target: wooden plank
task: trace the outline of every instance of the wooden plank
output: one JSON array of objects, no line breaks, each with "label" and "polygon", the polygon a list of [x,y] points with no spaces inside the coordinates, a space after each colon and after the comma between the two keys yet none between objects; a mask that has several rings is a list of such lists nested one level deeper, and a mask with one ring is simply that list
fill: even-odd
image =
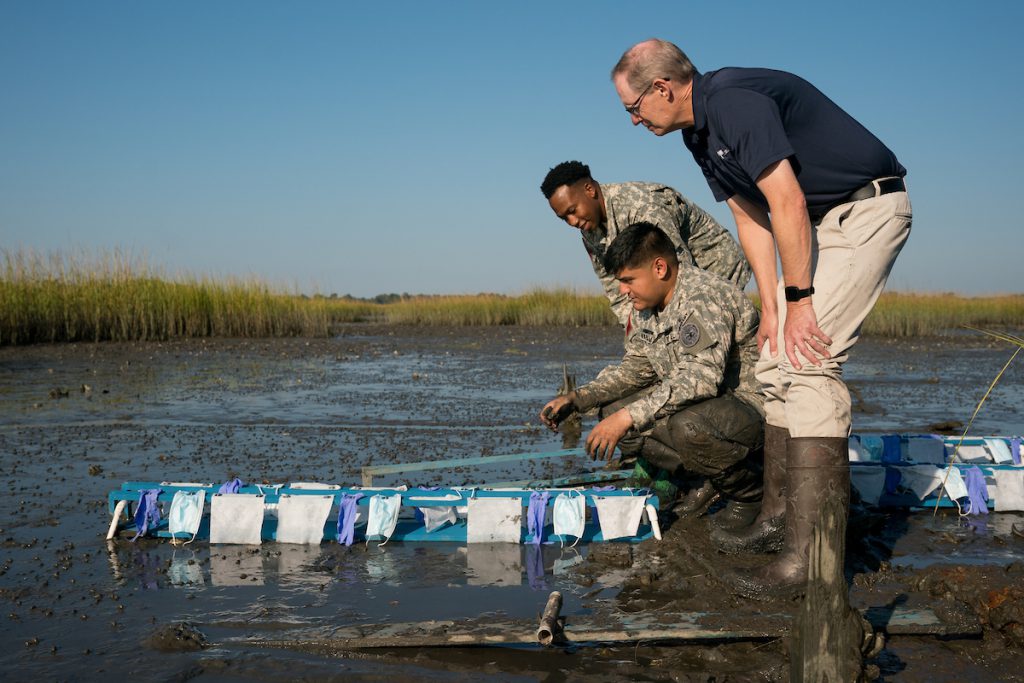
[{"label": "wooden plank", "polygon": [[[536,622],[525,619],[488,619],[484,621],[460,621],[444,620],[337,627],[324,637],[323,630],[301,632],[295,637],[284,639],[267,639],[244,636],[227,641],[255,647],[294,649],[306,651],[330,651],[387,648],[485,646],[491,645],[538,646]],[[641,641],[683,642],[754,640],[784,637],[789,633],[793,616],[786,613],[762,615],[729,613],[671,612],[597,617],[568,617],[563,632],[567,641],[574,645],[629,643]],[[866,613],[877,628],[888,624],[893,634],[912,635],[973,636],[981,631],[970,626],[953,628],[942,624],[930,609],[914,610],[871,608]]]}]

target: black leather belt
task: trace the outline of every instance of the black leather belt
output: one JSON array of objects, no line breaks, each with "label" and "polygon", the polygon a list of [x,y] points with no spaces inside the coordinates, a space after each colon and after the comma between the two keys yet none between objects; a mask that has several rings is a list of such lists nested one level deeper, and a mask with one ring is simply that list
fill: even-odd
[{"label": "black leather belt", "polygon": [[832,209],[839,205],[876,197],[895,192],[906,192],[906,187],[903,178],[891,177],[872,181],[843,199],[829,206],[818,209],[809,209],[809,216],[815,224]]}]

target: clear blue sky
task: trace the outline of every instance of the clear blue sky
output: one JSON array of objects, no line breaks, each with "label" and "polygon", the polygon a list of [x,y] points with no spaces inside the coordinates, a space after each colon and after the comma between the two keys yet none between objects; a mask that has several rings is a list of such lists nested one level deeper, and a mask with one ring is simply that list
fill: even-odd
[{"label": "clear blue sky", "polygon": [[761,66],[794,71],[811,81],[879,136],[906,165],[915,211],[914,230],[890,280],[890,289],[979,293],[1024,291],[1021,261],[1024,136],[1021,132],[1024,3],[862,1],[855,3],[722,2],[373,2],[73,2],[1,0],[0,5],[0,246],[9,249],[93,251],[126,250],[171,273],[257,277],[288,288],[338,294],[520,292],[535,286],[569,285],[598,291],[576,232],[555,219],[537,188],[548,168],[568,158],[587,161],[599,181],[652,180],[674,186],[735,231],[726,206],[715,202],[676,133],[659,139],[629,123],[607,74],[625,47],[652,35],[677,42],[703,71],[725,66]]}]

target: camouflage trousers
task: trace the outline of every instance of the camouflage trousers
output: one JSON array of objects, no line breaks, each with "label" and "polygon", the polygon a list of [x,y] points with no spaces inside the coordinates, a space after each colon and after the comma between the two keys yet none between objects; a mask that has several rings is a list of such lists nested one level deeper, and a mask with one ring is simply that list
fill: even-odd
[{"label": "camouflage trousers", "polygon": [[[618,444],[623,456],[642,456],[652,464],[673,474],[679,473],[680,469],[714,479],[723,473],[738,466],[759,467],[755,462],[746,462],[757,459],[763,446],[764,420],[757,410],[730,394],[689,405],[677,413],[658,419],[650,429],[640,432],[631,430]],[[602,407],[599,413],[602,419],[652,391],[655,387],[650,387],[625,398]]]}]

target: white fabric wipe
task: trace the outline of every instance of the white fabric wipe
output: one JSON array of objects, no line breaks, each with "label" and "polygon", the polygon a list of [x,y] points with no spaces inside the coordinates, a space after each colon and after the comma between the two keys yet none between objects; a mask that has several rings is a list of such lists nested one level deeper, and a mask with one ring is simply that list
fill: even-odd
[{"label": "white fabric wipe", "polygon": [[446,507],[426,507],[418,508],[423,516],[425,529],[427,534],[441,528],[447,524],[455,524],[458,519],[453,506]]},{"label": "white fabric wipe", "polygon": [[1001,512],[1006,511],[1024,511],[1024,471],[1014,470],[994,470],[995,485],[994,498],[996,510]]},{"label": "white fabric wipe", "polygon": [[644,509],[646,500],[645,496],[621,496],[611,497],[595,496],[594,500],[598,515],[598,519],[604,541],[636,535]]},{"label": "white fabric wipe", "polygon": [[850,467],[851,483],[858,492],[863,502],[873,505],[877,505],[884,490],[886,472],[884,467],[870,466],[872,467]]},{"label": "white fabric wipe", "polygon": [[910,489],[921,501],[942,484],[943,471],[933,465],[916,465],[901,468],[901,485]]},{"label": "white fabric wipe", "polygon": [[487,498],[470,498],[467,502],[467,543],[519,543],[521,539],[523,505],[520,498],[485,497]]},{"label": "white fabric wipe", "polygon": [[943,440],[927,437],[910,437],[908,440],[908,457],[911,462],[922,464],[946,465],[946,452]]},{"label": "white fabric wipe", "polygon": [[991,462],[992,458],[984,445],[961,445],[957,451],[957,460],[966,463],[978,463]]},{"label": "white fabric wipe", "polygon": [[334,495],[297,495],[283,494],[279,497],[278,510],[278,524],[276,534],[276,542],[283,543],[318,544],[323,540],[324,527],[333,506]]},{"label": "white fabric wipe", "polygon": [[257,545],[261,543],[261,533],[264,515],[264,496],[257,494],[215,494],[211,501],[210,534],[210,544],[223,543]]}]

